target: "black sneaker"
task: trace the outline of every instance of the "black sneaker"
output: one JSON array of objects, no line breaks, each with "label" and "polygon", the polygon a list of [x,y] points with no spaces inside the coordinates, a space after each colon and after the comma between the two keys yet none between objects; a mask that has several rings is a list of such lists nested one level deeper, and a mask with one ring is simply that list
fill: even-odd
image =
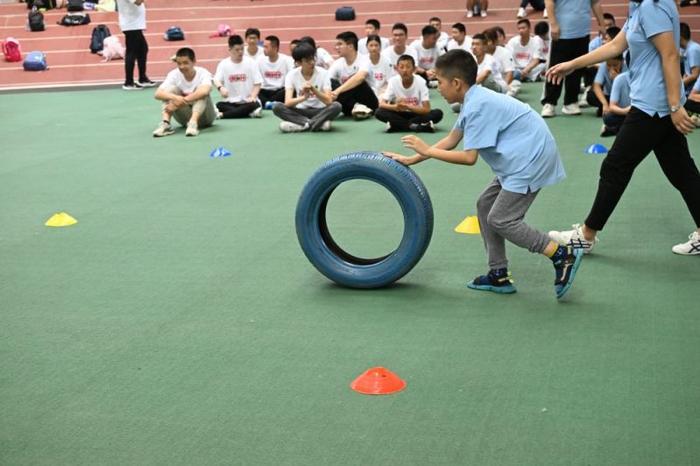
[{"label": "black sneaker", "polygon": [[410,131],[417,132],[433,133],[435,132],[434,123],[430,121],[426,123],[419,123],[421,124],[414,123],[410,124],[409,127]]},{"label": "black sneaker", "polygon": [[135,83],[135,86],[141,88],[147,88],[154,87],[158,84],[157,83],[150,80],[151,79],[147,79],[144,81],[139,81]]},{"label": "black sneaker", "polygon": [[513,284],[510,274],[506,268],[502,268],[500,269],[491,269],[486,275],[482,275],[477,277],[467,284],[467,288],[493,292],[503,294],[511,294],[517,291]]},{"label": "black sneaker", "polygon": [[560,246],[554,257],[552,258],[555,271],[555,291],[557,299],[562,298],[571,287],[577,271],[580,265],[584,253],[582,249],[576,248],[569,246]]}]

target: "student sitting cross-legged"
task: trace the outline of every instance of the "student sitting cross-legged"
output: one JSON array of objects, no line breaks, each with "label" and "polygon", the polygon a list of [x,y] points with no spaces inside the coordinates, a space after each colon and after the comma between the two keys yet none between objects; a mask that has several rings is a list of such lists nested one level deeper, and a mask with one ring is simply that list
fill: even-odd
[{"label": "student sitting cross-legged", "polygon": [[386,132],[410,131],[417,132],[434,132],[434,124],[439,122],[443,116],[442,111],[438,109],[432,110],[430,105],[428,88],[425,81],[415,74],[415,61],[410,55],[403,55],[398,59],[397,68],[399,74],[389,79],[387,90],[380,98],[379,108],[375,115],[378,120],[386,123]]},{"label": "student sitting cross-legged", "polygon": [[341,104],[333,101],[331,94],[331,84],[327,71],[315,65],[316,59],[316,51],[309,43],[301,41],[294,49],[292,55],[298,66],[288,73],[285,79],[285,103],[274,103],[273,111],[276,116],[283,120],[280,124],[280,130],[285,133],[307,131],[327,131],[331,129],[331,120],[338,116],[342,110]]},{"label": "student sitting cross-legged", "polygon": [[258,59],[258,64],[262,77],[263,81],[259,95],[260,101],[265,108],[270,109],[275,102],[284,102],[284,84],[287,73],[294,69],[294,63],[291,57],[279,52],[279,48],[280,42],[278,36],[270,35],[265,38],[264,43],[264,56]]},{"label": "student sitting cross-legged", "polygon": [[339,57],[330,67],[328,72],[331,80],[332,90],[331,97],[341,103],[344,115],[360,119],[369,118],[378,106],[377,97],[368,82],[369,78],[370,61],[367,55],[362,55],[357,52],[358,39],[356,34],[350,31],[341,33],[336,36],[336,47]]},{"label": "student sitting cross-legged", "polygon": [[215,104],[222,118],[234,118],[261,117],[262,108],[258,96],[262,81],[258,65],[254,60],[244,55],[243,37],[236,35],[232,35],[228,39],[230,57],[223,60],[218,64],[214,77],[214,84],[224,100]]},{"label": "student sitting cross-legged", "polygon": [[180,48],[176,53],[175,58],[177,69],[170,71],[155,93],[155,99],[163,101],[162,112],[162,122],[153,133],[153,137],[161,137],[173,134],[174,130],[170,124],[171,117],[175,118],[178,123],[187,127],[185,136],[198,136],[199,128],[211,126],[216,119],[217,113],[210,97],[210,93],[212,89],[212,77],[209,71],[204,68],[196,66],[195,52],[190,48]]},{"label": "student sitting cross-legged", "polygon": [[[417,152],[409,158],[392,152],[384,154],[406,165],[411,165],[432,158],[455,164],[474,165],[480,157],[490,166],[495,175],[477,200],[477,211],[482,237],[487,251],[489,271],[467,283],[468,288],[499,293],[512,293],[516,291],[510,276],[506,254],[506,240],[533,253],[543,254],[551,259],[555,273],[555,294],[559,299],[569,290],[581,261],[582,251],[559,245],[550,239],[546,233],[537,230],[525,223],[524,218],[542,188],[558,183],[566,177],[555,141],[544,120],[527,105],[507,96],[499,94],[476,84],[477,64],[472,55],[462,50],[451,50],[439,58],[436,64],[439,91],[448,103],[463,101],[462,110],[453,129],[447,136],[431,147],[415,135],[403,136],[403,145]],[[463,150],[454,149],[463,139]]]},{"label": "student sitting cross-legged", "polygon": [[608,106],[608,111],[602,115],[604,124],[601,129],[601,137],[617,135],[618,132],[631,108],[629,71],[618,74],[612,85]]}]

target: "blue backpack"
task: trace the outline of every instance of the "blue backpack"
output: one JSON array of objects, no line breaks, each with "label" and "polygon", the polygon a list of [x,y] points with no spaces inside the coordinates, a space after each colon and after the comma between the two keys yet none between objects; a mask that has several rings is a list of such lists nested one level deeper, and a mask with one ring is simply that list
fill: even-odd
[{"label": "blue backpack", "polygon": [[46,57],[44,53],[39,51],[35,51],[28,53],[23,63],[23,67],[25,71],[42,71],[47,69]]},{"label": "blue backpack", "polygon": [[164,35],[164,39],[167,41],[180,41],[185,39],[184,33],[180,27],[175,26],[168,28]]}]

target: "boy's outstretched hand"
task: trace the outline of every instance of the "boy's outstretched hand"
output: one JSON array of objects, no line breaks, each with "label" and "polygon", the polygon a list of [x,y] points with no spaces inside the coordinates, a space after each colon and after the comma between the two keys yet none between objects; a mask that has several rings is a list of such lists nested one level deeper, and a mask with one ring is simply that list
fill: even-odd
[{"label": "boy's outstretched hand", "polygon": [[427,153],[430,148],[430,146],[417,136],[413,135],[402,136],[401,140],[404,146],[411,149],[415,150],[419,154],[423,155],[427,155]]},{"label": "boy's outstretched hand", "polygon": [[421,160],[420,156],[417,155],[409,157],[397,153],[386,151],[382,152],[382,154],[387,157],[400,163],[407,166],[420,162]]}]

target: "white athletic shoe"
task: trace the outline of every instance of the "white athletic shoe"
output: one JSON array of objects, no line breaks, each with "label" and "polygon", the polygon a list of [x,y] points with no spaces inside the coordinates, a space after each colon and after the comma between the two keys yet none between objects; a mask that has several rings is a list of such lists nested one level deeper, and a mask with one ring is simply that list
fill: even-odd
[{"label": "white athletic shoe", "polygon": [[481,10],[480,15],[483,18],[487,17],[487,11],[485,10]]},{"label": "white athletic shoe", "polygon": [[436,89],[438,86],[438,81],[436,80],[432,80],[428,81],[428,87],[432,89]]},{"label": "white athletic shoe", "polygon": [[524,18],[527,16],[525,8],[520,7],[517,13],[516,17],[519,18]]},{"label": "white athletic shoe", "polygon": [[472,10],[468,10],[466,13],[466,17],[468,18],[472,18],[473,16],[473,12]]},{"label": "white athletic shoe", "polygon": [[550,104],[544,104],[542,109],[541,112],[541,116],[544,118],[548,118],[556,116],[555,109],[554,105]]},{"label": "white athletic shoe", "polygon": [[279,126],[280,131],[284,133],[289,133],[300,132],[305,131],[309,127],[306,125],[302,126],[288,121],[282,121]]},{"label": "white athletic shoe", "polygon": [[696,127],[700,128],[700,114],[694,113],[695,114],[691,114],[690,117]]},{"label": "white athletic shoe", "polygon": [[158,127],[153,131],[153,137],[163,137],[174,134],[174,131],[170,124],[164,121],[162,121]]},{"label": "white athletic shoe", "polygon": [[322,131],[326,132],[331,131],[332,127],[331,121],[329,120],[325,120],[320,127],[320,131]]},{"label": "white athletic shoe", "polygon": [[588,86],[583,89],[578,101],[578,104],[580,108],[587,108],[590,106],[587,100],[587,95],[590,89],[590,86]]},{"label": "white athletic shoe", "polygon": [[185,134],[188,137],[193,137],[198,136],[200,132],[199,133],[198,125],[195,123],[188,123],[187,128]]},{"label": "white athletic shoe", "polygon": [[689,241],[685,243],[678,244],[672,247],[673,253],[681,255],[700,255],[700,233],[695,231],[689,235]]},{"label": "white athletic shoe", "polygon": [[461,104],[460,102],[457,102],[450,104],[450,107],[454,113],[460,113],[461,109]]},{"label": "white athletic shoe", "polygon": [[546,19],[548,18],[548,13],[546,7],[543,11],[543,18]]},{"label": "white athletic shoe", "polygon": [[252,112],[248,115],[252,118],[261,118],[262,116],[262,108],[261,106],[257,108]]},{"label": "white athletic shoe", "polygon": [[590,253],[594,246],[599,240],[597,237],[592,241],[585,240],[582,230],[582,226],[579,224],[572,224],[573,230],[563,231],[549,231],[548,234],[550,239],[563,246],[572,246],[573,248],[582,249],[584,254]]},{"label": "white athletic shoe", "polygon": [[356,103],[353,107],[351,114],[353,118],[357,120],[366,119],[372,116],[372,110],[368,107],[360,103]]},{"label": "white athletic shoe", "polygon": [[581,111],[579,106],[578,103],[571,103],[573,104],[564,105],[562,108],[562,113],[568,115],[581,115]]}]

